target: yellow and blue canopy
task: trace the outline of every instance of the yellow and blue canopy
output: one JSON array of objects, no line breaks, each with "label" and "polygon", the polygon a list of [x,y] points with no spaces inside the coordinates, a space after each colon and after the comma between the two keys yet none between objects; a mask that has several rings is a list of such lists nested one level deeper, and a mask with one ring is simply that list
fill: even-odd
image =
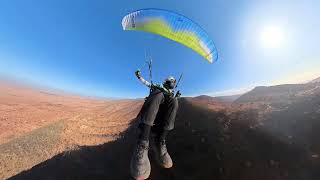
[{"label": "yellow and blue canopy", "polygon": [[217,51],[213,42],[207,33],[197,24],[188,18],[184,16],[170,11],[157,9],[142,9],[131,13],[125,16],[122,21],[122,25],[124,30],[134,30],[148,32],[160,35],[167,38],[182,44],[192,49],[196,52],[202,56],[211,63],[216,61],[218,59],[218,55]]}]

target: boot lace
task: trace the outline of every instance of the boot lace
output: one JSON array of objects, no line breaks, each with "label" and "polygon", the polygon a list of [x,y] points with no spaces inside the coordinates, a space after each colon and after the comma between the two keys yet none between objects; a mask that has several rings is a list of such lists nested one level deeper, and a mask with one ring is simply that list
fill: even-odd
[{"label": "boot lace", "polygon": [[143,156],[143,154],[145,150],[149,150],[149,147],[144,145],[145,144],[139,144],[136,150],[137,152],[137,156],[140,160]]},{"label": "boot lace", "polygon": [[159,143],[160,148],[159,146],[161,154],[165,154],[167,152],[166,141],[165,140],[161,140]]}]

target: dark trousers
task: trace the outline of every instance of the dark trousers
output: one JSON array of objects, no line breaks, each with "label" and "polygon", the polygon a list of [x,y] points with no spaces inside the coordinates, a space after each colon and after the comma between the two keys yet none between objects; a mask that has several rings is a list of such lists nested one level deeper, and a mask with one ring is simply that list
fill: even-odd
[{"label": "dark trousers", "polygon": [[158,129],[171,130],[174,128],[174,124],[176,115],[178,108],[178,101],[176,97],[170,97],[165,95],[159,90],[154,90],[146,99],[138,116],[140,119],[140,123],[147,124],[145,125],[153,126],[152,129]]}]

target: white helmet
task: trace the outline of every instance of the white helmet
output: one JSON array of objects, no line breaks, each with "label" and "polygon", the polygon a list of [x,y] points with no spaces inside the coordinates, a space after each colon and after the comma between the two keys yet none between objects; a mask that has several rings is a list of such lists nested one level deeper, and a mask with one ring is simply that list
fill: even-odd
[{"label": "white helmet", "polygon": [[166,78],[163,84],[166,88],[170,89],[174,89],[174,88],[176,84],[176,79],[172,76],[168,76],[170,77]]}]

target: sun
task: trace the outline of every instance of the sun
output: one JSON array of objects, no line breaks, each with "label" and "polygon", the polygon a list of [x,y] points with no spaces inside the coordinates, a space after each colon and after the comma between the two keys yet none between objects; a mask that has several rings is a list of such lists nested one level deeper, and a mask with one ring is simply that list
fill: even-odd
[{"label": "sun", "polygon": [[263,47],[267,48],[271,48],[273,49],[278,48],[282,46],[284,42],[284,36],[285,36],[282,28],[278,26],[275,26],[271,25],[269,26],[265,26],[262,30],[260,35],[260,39],[263,46]]}]

